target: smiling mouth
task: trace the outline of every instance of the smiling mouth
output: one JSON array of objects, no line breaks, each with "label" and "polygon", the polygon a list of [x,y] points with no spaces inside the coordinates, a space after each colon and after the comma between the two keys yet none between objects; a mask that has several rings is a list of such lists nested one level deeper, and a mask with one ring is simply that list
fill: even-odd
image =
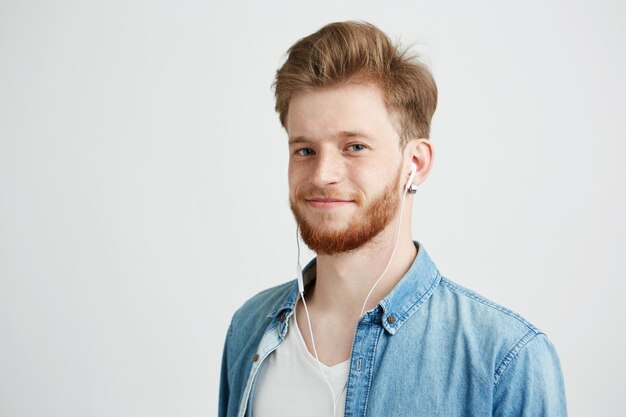
[{"label": "smiling mouth", "polygon": [[310,198],[306,198],[305,200],[311,207],[324,209],[329,208],[333,208],[338,207],[349,204],[354,203],[354,200],[346,200],[333,198],[323,197],[314,197]]}]

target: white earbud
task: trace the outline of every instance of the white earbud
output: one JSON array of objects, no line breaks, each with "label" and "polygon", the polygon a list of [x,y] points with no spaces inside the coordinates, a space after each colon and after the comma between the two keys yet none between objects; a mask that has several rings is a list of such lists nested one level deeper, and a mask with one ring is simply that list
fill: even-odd
[{"label": "white earbud", "polygon": [[299,230],[299,224],[296,229],[297,252],[297,276],[298,290],[302,297],[304,297],[304,288],[303,275],[302,268],[300,262],[300,253]]},{"label": "white earbud", "polygon": [[412,182],[415,176],[417,169],[417,167],[415,163],[411,163],[411,170],[409,178],[405,186],[405,192],[407,191],[413,194],[416,192],[416,187],[411,187],[413,186]]},{"label": "white earbud", "polygon": [[304,286],[302,269],[299,263],[298,262],[297,269],[297,276],[298,290],[301,295],[304,295]]}]

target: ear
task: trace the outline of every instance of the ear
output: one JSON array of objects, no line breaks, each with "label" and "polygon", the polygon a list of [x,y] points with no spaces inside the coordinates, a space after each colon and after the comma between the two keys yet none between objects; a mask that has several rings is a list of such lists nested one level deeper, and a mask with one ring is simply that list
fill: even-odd
[{"label": "ear", "polygon": [[414,177],[412,183],[416,185],[419,185],[426,180],[433,164],[434,152],[433,148],[429,139],[423,138],[409,140],[404,150],[405,170],[410,173],[410,166],[411,162],[416,165],[417,169]]}]

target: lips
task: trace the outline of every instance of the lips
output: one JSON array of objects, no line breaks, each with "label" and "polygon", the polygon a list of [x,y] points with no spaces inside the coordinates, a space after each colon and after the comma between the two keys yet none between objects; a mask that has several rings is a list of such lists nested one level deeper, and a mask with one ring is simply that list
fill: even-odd
[{"label": "lips", "polygon": [[350,202],[353,200],[338,199],[334,198],[322,197],[309,197],[311,198],[306,198],[307,201],[312,202],[328,203],[339,202]]},{"label": "lips", "polygon": [[340,198],[334,198],[328,197],[317,196],[313,197],[309,197],[305,198],[305,200],[309,206],[318,209],[330,209],[339,207],[347,205],[354,203],[354,201]]}]

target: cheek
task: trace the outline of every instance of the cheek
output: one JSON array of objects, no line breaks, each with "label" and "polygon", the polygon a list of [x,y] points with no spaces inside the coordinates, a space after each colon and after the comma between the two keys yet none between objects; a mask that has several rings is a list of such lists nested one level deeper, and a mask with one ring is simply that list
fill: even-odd
[{"label": "cheek", "polygon": [[369,166],[363,167],[354,167],[351,171],[350,179],[353,183],[357,184],[361,187],[367,188],[376,188],[377,184],[384,181],[386,173],[380,170],[375,167]]},{"label": "cheek", "polygon": [[392,173],[388,170],[374,169],[370,169],[358,173],[354,178],[354,180],[358,187],[369,197],[379,196],[396,178],[397,173]]},{"label": "cheek", "polygon": [[306,176],[301,168],[297,168],[290,164],[289,163],[288,170],[288,184],[290,195],[294,194],[296,190],[302,186],[302,179]]}]

